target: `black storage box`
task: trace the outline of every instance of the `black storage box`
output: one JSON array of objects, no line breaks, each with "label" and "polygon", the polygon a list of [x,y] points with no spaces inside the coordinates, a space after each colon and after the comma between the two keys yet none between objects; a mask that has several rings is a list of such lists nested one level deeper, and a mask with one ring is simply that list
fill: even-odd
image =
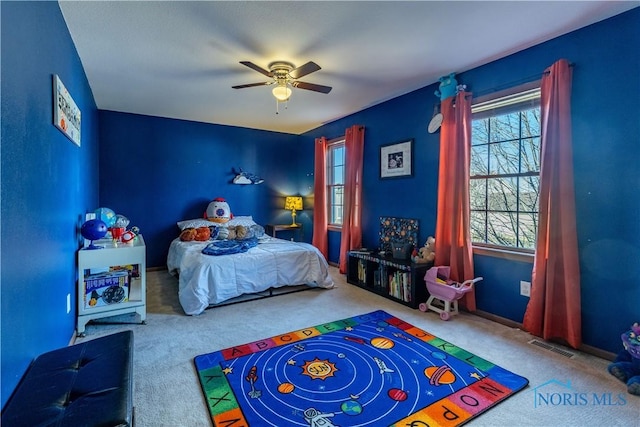
[{"label": "black storage box", "polygon": [[400,242],[392,242],[391,247],[392,245],[392,256],[397,259],[404,260],[408,260],[411,254],[412,246],[410,243]]}]

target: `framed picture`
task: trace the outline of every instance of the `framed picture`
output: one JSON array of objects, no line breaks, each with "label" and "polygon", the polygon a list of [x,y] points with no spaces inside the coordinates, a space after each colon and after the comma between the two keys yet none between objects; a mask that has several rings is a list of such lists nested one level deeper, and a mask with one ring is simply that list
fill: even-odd
[{"label": "framed picture", "polygon": [[413,138],[402,142],[386,145],[380,147],[380,179],[392,178],[409,177],[413,176],[413,163],[412,159],[413,155]]},{"label": "framed picture", "polygon": [[54,125],[73,142],[79,147],[81,144],[81,113],[68,91],[57,74],[53,76]]}]

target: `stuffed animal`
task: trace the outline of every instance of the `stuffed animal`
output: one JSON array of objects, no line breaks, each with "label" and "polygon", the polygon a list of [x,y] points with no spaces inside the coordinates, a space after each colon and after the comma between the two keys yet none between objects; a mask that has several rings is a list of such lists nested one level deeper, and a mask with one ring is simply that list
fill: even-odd
[{"label": "stuffed animal", "polygon": [[209,227],[198,227],[196,230],[196,234],[194,240],[199,241],[208,241],[211,235]]},{"label": "stuffed animal", "polygon": [[237,225],[236,228],[236,239],[241,240],[246,238],[247,236],[248,231],[246,227],[242,225]]},{"label": "stuffed animal", "polygon": [[231,240],[241,240],[246,238],[247,236],[248,231],[246,227],[241,225],[236,225],[238,226],[231,226],[227,227],[228,234],[226,238],[226,239]]},{"label": "stuffed animal", "polygon": [[224,240],[229,238],[229,231],[228,227],[220,227],[218,230],[217,237],[215,237],[219,240]]},{"label": "stuffed animal", "polygon": [[211,237],[211,228],[203,226],[196,228],[187,228],[182,231],[179,237],[181,241],[208,241]]},{"label": "stuffed animal", "polygon": [[205,212],[205,218],[212,222],[221,223],[225,223],[229,221],[232,217],[229,205],[224,198],[219,197],[212,200],[209,204]]},{"label": "stuffed animal", "polygon": [[455,78],[455,73],[451,73],[447,76],[443,76],[439,78],[440,84],[439,89],[434,92],[436,96],[440,97],[441,101],[456,95],[458,91],[458,84]]},{"label": "stuffed animal", "polygon": [[195,238],[197,233],[195,228],[187,228],[183,230],[182,231],[179,237],[181,241],[193,241]]},{"label": "stuffed animal", "polygon": [[621,335],[624,349],[617,356],[613,363],[608,366],[608,372],[620,380],[626,383],[627,387],[628,393],[640,396],[640,325],[636,322],[630,329]]},{"label": "stuffed animal", "polygon": [[414,257],[414,262],[419,263],[425,263],[433,261],[435,258],[435,239],[431,236],[429,236],[426,241],[423,247],[419,249]]},{"label": "stuffed animal", "polygon": [[235,240],[236,238],[236,227],[234,226],[230,226],[232,227],[227,227],[227,231],[228,233],[226,239],[231,240]]}]

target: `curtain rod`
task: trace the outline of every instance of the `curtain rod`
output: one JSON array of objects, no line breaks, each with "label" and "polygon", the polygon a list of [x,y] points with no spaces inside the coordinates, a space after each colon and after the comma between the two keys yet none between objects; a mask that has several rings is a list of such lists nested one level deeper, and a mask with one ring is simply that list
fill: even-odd
[{"label": "curtain rod", "polygon": [[[548,75],[551,71],[546,70],[539,74],[538,74],[522,78],[518,80],[512,81],[486,90],[473,95],[474,98],[480,97],[496,92],[507,89],[524,84],[533,82],[539,79],[544,75]],[[570,61],[569,66],[572,68],[576,65]]]}]

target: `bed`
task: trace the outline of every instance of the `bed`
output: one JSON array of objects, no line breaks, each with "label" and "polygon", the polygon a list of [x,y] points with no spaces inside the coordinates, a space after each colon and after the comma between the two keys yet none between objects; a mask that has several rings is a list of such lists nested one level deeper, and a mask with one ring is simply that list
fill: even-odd
[{"label": "bed", "polygon": [[167,261],[168,272],[179,277],[179,299],[184,311],[188,315],[198,315],[208,308],[248,294],[258,294],[276,289],[304,285],[308,287],[332,288],[334,284],[328,270],[328,264],[318,249],[308,243],[288,241],[264,235],[257,239],[257,245],[242,253],[219,255],[206,255],[201,252],[212,242],[182,241],[177,237],[170,245]]}]

